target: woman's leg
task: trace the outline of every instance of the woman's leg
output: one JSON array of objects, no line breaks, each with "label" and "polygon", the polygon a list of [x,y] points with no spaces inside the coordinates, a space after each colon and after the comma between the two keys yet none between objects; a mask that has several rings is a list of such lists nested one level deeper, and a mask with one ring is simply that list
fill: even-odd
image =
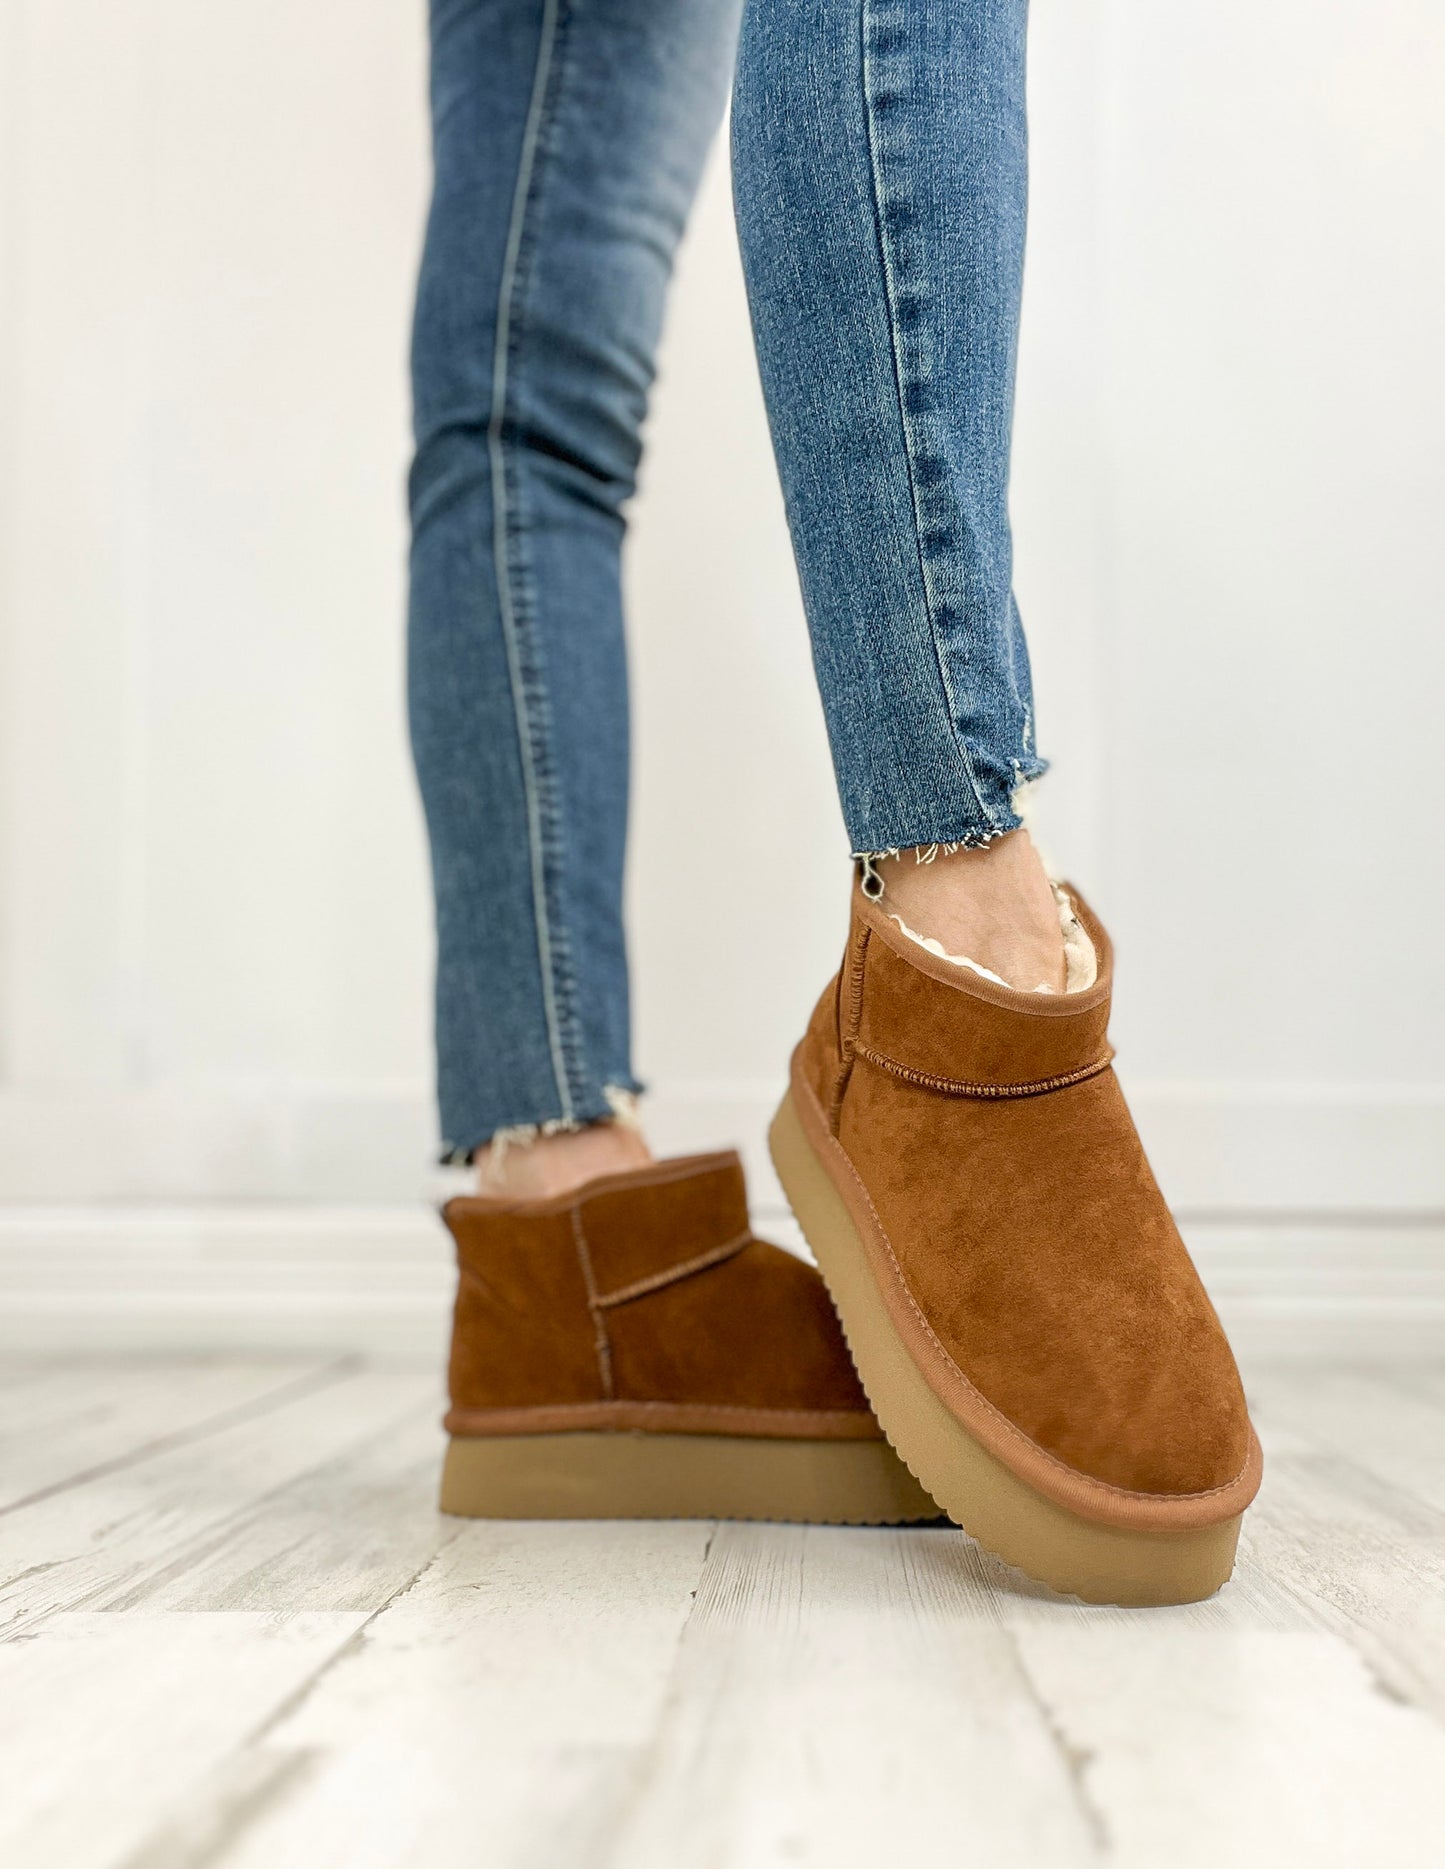
[{"label": "woman's leg", "polygon": [[449,1156],[467,1159],[503,1128],[594,1124],[633,1090],[621,897],[628,786],[627,699],[619,572],[625,502],[633,489],[653,359],[673,256],[726,95],[737,0],[433,0],[431,18],[435,183],[418,293],[413,350],[416,450],[410,485],[413,532],[409,629],[409,721],[431,844],[437,915],[436,1031],[442,1131]]},{"label": "woman's leg", "polygon": [[[1037,773],[1027,660],[1011,588],[1007,485],[1024,218],[1024,0],[748,0],[734,119],[736,191],[758,346],[849,836],[865,862],[843,965],[817,1001],[772,1132],[775,1165],[843,1319],[852,1356],[883,1428],[932,1497],[982,1543],[1036,1577],[1089,1600],[1142,1604],[1194,1601],[1229,1576],[1241,1518],[1259,1483],[1260,1457],[1230,1349],[1150,1171],[1111,1066],[1107,1032],[1113,963],[1105,931],[1082,903],[1056,902],[1017,815],[1016,787]],[[941,860],[879,865],[880,851],[956,846]]]},{"label": "woman's leg", "polygon": [[735,197],[757,347],[847,830],[857,854],[956,846],[944,860],[886,871],[896,903],[927,916],[929,931],[1031,985],[1061,983],[1061,954],[1053,900],[1015,809],[1017,787],[1039,774],[1027,651],[1014,598],[1007,498],[1026,207],[1025,0],[750,0],[745,12],[732,123]]}]

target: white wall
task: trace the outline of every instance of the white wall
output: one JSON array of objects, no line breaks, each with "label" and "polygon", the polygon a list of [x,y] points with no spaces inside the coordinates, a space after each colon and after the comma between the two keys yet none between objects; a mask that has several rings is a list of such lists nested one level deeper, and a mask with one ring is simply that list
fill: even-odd
[{"label": "white wall", "polygon": [[[425,187],[421,0],[252,0],[245,6],[161,0],[8,0],[0,31],[0,1199],[407,1199],[429,1142],[426,877],[399,702],[406,321]],[[1037,663],[1050,837],[1111,921],[1121,946],[1120,1061],[1171,1190],[1192,1209],[1414,1210],[1445,1206],[1445,1095],[1439,843],[1445,397],[1445,18],[1430,0],[1034,0],[1035,185],[1016,493],[1020,585]],[[841,938],[845,853],[757,392],[721,164],[715,164],[683,262],[630,563],[638,732],[633,899],[640,1055],[668,1139],[755,1138],[789,1045]]]}]

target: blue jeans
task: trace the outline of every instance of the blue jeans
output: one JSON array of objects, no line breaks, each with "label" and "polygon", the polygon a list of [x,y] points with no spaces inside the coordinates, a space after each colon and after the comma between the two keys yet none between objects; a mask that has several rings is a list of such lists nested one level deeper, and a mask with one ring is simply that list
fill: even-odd
[{"label": "blue jeans", "polygon": [[1017,826],[1013,791],[1044,768],[1035,751],[1028,659],[1012,590],[1007,488],[1026,199],[1023,0],[748,0],[738,41],[738,0],[431,0],[435,179],[415,319],[409,690],[411,734],[431,843],[437,914],[436,1024],[441,1121],[447,1156],[460,1160],[503,1126],[595,1121],[633,1089],[622,887],[628,782],[628,725],[619,557],[672,259],[737,66],[731,133],[735,198],[754,332],[847,834],[855,854],[932,843],[976,844]]}]

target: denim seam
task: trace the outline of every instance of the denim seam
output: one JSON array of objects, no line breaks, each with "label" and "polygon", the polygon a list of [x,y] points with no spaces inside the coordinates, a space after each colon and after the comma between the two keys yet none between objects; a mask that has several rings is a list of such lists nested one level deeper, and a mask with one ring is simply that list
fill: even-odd
[{"label": "denim seam", "polygon": [[513,568],[513,543],[525,530],[513,497],[507,457],[507,423],[513,347],[514,304],[520,312],[524,237],[538,151],[543,137],[561,0],[545,0],[534,74],[514,189],[499,292],[493,360],[492,404],[488,427],[488,449],[491,468],[495,573],[521,764],[527,820],[532,901],[550,1057],[563,1121],[572,1120],[574,1110],[568,1054],[558,1002],[557,971],[566,961],[554,939],[548,905],[547,854],[555,839],[556,802],[538,771],[537,742],[544,728],[522,666],[521,637],[526,621],[517,600],[522,581]]},{"label": "denim seam", "polygon": [[908,413],[894,271],[884,209],[885,190],[877,144],[873,62],[869,52],[872,29],[872,0],[860,0],[860,74],[872,201],[887,314],[891,357],[915,531],[915,538],[924,608],[947,709],[951,738],[980,815],[989,828],[998,828],[998,818],[985,802],[965,740],[959,730],[953,692],[937,624],[935,602],[924,544],[915,457],[917,441]]}]

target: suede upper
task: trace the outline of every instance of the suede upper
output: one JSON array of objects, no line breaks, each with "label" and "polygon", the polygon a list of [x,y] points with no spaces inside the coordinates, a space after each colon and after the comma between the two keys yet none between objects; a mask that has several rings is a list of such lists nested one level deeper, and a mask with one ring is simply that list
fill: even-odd
[{"label": "suede upper", "polygon": [[481,1434],[589,1426],[879,1439],[825,1288],[814,1267],[750,1235],[742,1166],[734,1153],[674,1160],[598,1181],[552,1201],[510,1204],[475,1198],[456,1198],[442,1211],[458,1249],[459,1276],[450,1367],[450,1432]]},{"label": "suede upper", "polygon": [[990,1410],[1042,1455],[1077,1474],[1130,1493],[1177,1496],[1236,1490],[1256,1456],[1239,1376],[1226,1338],[1150,1170],[1109,1058],[1107,1028],[1113,960],[1106,934],[1081,902],[1078,911],[1099,955],[1098,981],[1079,995],[1028,994],[997,985],[922,949],[856,888],[853,923],[843,969],[819,1002],[796,1060],[795,1077],[851,1165],[894,1263],[929,1380],[951,1365]]}]

